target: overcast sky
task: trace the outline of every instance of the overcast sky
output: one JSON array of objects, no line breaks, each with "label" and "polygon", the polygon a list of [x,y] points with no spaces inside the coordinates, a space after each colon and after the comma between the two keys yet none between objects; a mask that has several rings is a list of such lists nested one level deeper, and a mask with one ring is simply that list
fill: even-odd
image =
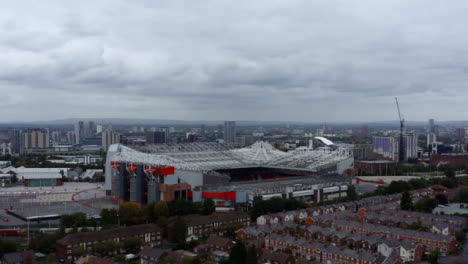
[{"label": "overcast sky", "polygon": [[319,122],[396,120],[397,115],[393,97],[398,96],[404,116],[409,120],[468,120],[468,0],[437,1],[423,0],[378,1],[374,0],[273,1],[171,0],[165,1],[143,0],[18,1],[5,1],[0,9],[0,122],[102,117],[149,118],[191,120],[286,120]]}]

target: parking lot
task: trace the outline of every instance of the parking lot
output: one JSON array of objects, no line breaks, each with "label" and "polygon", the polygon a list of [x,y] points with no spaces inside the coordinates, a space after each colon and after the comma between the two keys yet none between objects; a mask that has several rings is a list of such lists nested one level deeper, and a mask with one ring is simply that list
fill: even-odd
[{"label": "parking lot", "polygon": [[[62,186],[44,187],[24,187],[24,186],[0,189],[0,206],[1,210],[0,217],[0,227],[20,227],[25,226],[26,222],[18,218],[6,213],[6,210],[10,210],[23,217],[45,216],[71,214],[75,212],[83,212],[90,216],[97,215],[102,208],[110,208],[116,206],[111,200],[107,198],[101,184],[89,183],[66,183]],[[58,220],[45,220],[40,223],[46,223],[57,224]]]}]

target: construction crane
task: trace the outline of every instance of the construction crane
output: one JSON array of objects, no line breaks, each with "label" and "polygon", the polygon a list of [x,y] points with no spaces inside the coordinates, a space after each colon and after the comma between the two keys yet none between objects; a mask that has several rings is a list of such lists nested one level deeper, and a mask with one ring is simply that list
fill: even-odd
[{"label": "construction crane", "polygon": [[403,143],[403,138],[404,120],[405,122],[404,118],[401,117],[400,109],[397,97],[395,97],[396,105],[397,107],[400,124],[400,128],[399,147],[399,152],[398,150],[399,157],[399,161],[403,161],[405,156],[404,153],[403,148],[404,150]]}]

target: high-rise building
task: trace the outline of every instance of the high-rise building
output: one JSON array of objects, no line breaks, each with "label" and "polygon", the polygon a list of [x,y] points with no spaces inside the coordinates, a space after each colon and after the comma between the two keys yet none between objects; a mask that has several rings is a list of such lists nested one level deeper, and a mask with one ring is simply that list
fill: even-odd
[{"label": "high-rise building", "polygon": [[22,140],[22,131],[17,129],[13,129],[8,133],[10,134],[9,136],[11,144],[11,149],[12,153],[17,154],[22,154],[23,149]]},{"label": "high-rise building", "polygon": [[[387,136],[377,136],[373,137],[373,152],[381,156],[381,158],[388,158],[394,161],[399,161],[400,143],[399,145],[400,138],[398,133],[397,135]],[[417,135],[415,131],[409,131],[403,135],[403,148],[402,150],[404,159],[413,158],[417,158]]]},{"label": "high-rise building", "polygon": [[85,130],[84,123],[83,121],[78,121],[75,125],[75,144],[81,144],[86,136],[85,134]]},{"label": "high-rise building", "polygon": [[171,130],[169,127],[161,127],[160,126],[159,131],[164,133],[164,142],[161,142],[166,144],[171,142],[170,138]]},{"label": "high-rise building", "polygon": [[148,132],[146,135],[146,140],[147,144],[162,144],[167,143],[166,140],[166,133],[161,131],[157,131],[153,132]]},{"label": "high-rise building", "polygon": [[52,143],[54,146],[59,144],[60,142],[60,140],[61,136],[60,131],[56,130],[51,132],[51,137]]},{"label": "high-rise building", "polygon": [[465,139],[465,129],[463,128],[457,128],[455,132],[455,136],[458,141],[464,143]]},{"label": "high-rise building", "polygon": [[224,143],[227,144],[235,144],[236,142],[236,122],[234,121],[225,121],[224,124]]},{"label": "high-rise building", "polygon": [[434,119],[429,119],[428,132],[431,133],[435,133],[434,123]]},{"label": "high-rise building", "polygon": [[384,137],[377,136],[373,137],[373,152],[382,156],[382,158],[386,158],[390,159],[394,161],[398,161],[399,138],[397,137]]},{"label": "high-rise building", "polygon": [[93,137],[95,135],[96,131],[96,126],[94,122],[89,120],[88,125],[86,128],[86,137]]},{"label": "high-rise building", "polygon": [[201,124],[200,128],[200,132],[201,134],[205,134],[205,125],[203,124]]},{"label": "high-rise building", "polygon": [[403,135],[403,144],[404,158],[406,159],[413,158],[417,158],[417,135],[415,131],[409,131]]},{"label": "high-rise building", "polygon": [[75,144],[77,140],[76,139],[75,131],[67,131],[66,135],[66,139],[68,144]]},{"label": "high-rise building", "polygon": [[116,132],[109,129],[107,129],[103,132],[102,133],[102,146],[104,151],[107,151],[110,145],[120,143],[120,134]]},{"label": "high-rise building", "polygon": [[49,132],[48,130],[40,129],[34,129],[26,132],[22,134],[22,145],[25,152],[26,152],[43,149],[48,149],[49,147]]},{"label": "high-rise building", "polygon": [[103,125],[97,125],[96,128],[96,132],[97,134],[102,133],[103,129]]},{"label": "high-rise building", "polygon": [[431,145],[432,147],[432,143],[436,142],[437,141],[437,137],[436,134],[432,133],[428,133],[427,136],[427,146]]}]

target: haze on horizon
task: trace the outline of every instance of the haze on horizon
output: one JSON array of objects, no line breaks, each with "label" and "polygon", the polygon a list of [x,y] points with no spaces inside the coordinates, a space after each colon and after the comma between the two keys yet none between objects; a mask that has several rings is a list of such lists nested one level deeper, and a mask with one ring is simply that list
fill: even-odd
[{"label": "haze on horizon", "polygon": [[397,120],[394,97],[398,96],[405,118],[409,120],[467,120],[468,78],[468,37],[466,33],[468,1],[402,0],[376,1],[370,0],[354,1],[338,0],[310,1],[227,1],[217,0],[195,1],[132,1],[128,0],[36,1],[10,1],[0,9],[0,96],[2,104],[0,122],[39,121],[72,118],[139,118],[185,120],[289,120],[309,122],[372,121]]}]

